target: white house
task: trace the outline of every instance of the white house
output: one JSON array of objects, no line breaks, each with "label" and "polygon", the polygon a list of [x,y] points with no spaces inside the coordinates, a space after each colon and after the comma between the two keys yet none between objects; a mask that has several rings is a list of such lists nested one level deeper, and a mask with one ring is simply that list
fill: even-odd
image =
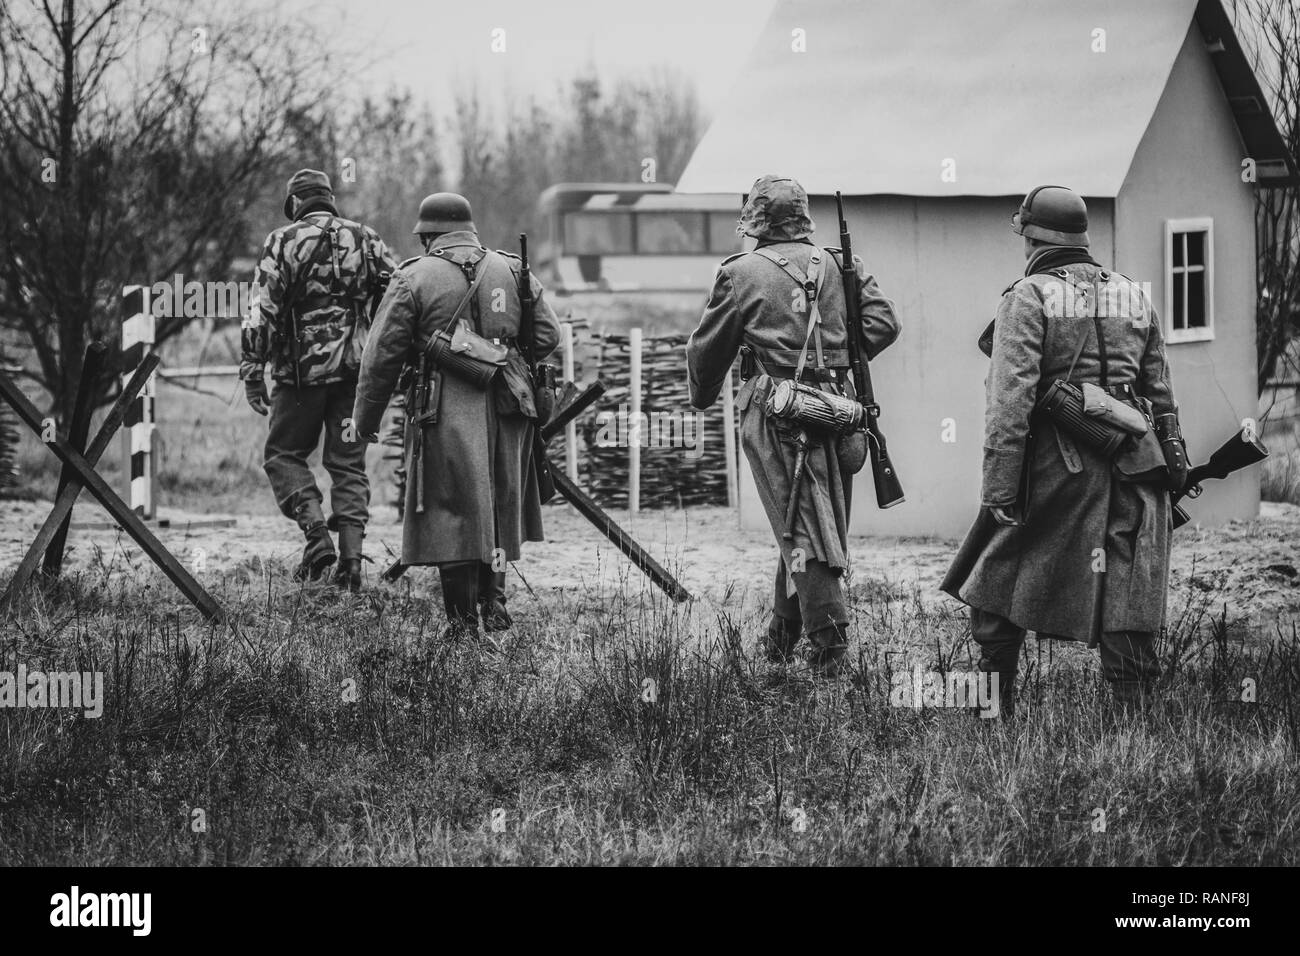
[{"label": "white house", "polygon": [[[855,491],[854,532],[957,536],[968,527],[978,505],[986,359],[975,346],[1005,287],[1023,271],[1022,243],[1009,221],[1027,190],[1043,183],[1070,185],[1088,199],[1094,256],[1139,282],[1148,282],[1165,324],[1176,391],[1192,458],[1199,461],[1257,410],[1255,339],[1255,238],[1252,190],[1294,181],[1296,170],[1219,0],[866,0],[784,0],[777,5],[741,75],[678,184],[679,192],[743,192],[761,174],[774,172],[797,177],[812,195],[818,242],[837,245],[833,191],[844,191],[855,247],[898,308],[905,331],[874,367],[882,419],[909,501],[890,511],[876,510],[867,471]],[[1258,476],[1254,471],[1217,484],[1189,508],[1195,521],[1211,524],[1258,513]],[[742,479],[742,522],[759,528],[765,521],[749,479]]]}]

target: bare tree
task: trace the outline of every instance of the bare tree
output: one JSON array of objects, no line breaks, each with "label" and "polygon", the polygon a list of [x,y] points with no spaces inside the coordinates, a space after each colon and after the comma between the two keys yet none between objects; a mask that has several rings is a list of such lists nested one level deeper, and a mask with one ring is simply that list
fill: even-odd
[{"label": "bare tree", "polygon": [[373,227],[397,254],[415,255],[420,249],[412,234],[420,201],[428,194],[449,189],[441,160],[435,118],[427,106],[417,111],[410,90],[401,92],[391,91],[377,100],[366,97],[348,122],[342,136],[344,156],[339,159],[341,171],[344,167],[343,160],[352,160],[347,168],[351,175],[340,178],[336,190],[343,214]]},{"label": "bare tree", "polygon": [[[31,345],[36,368],[28,373],[51,393],[53,407],[64,420],[69,416],[87,342],[96,338],[116,347],[120,288],[131,281],[148,284],[180,272],[188,279],[224,278],[231,258],[248,247],[249,212],[293,133],[292,122],[311,127],[331,87],[330,63],[298,23],[292,31],[272,20],[276,15],[224,5],[219,22],[211,6],[196,8],[166,0],[63,0],[57,13],[49,0],[15,0],[0,7],[0,209],[0,322]],[[156,335],[160,343],[177,334],[189,319],[179,314],[158,317]],[[117,363],[113,361],[97,388],[101,399],[113,393]]]},{"label": "bare tree", "polygon": [[[1277,373],[1300,376],[1294,343],[1300,342],[1300,189],[1293,186],[1256,190],[1256,215],[1258,250],[1257,273],[1257,326],[1258,386],[1261,393]],[[1268,96],[1284,142],[1292,157],[1300,153],[1300,12],[1291,0],[1234,0],[1233,11],[1243,45]]]}]

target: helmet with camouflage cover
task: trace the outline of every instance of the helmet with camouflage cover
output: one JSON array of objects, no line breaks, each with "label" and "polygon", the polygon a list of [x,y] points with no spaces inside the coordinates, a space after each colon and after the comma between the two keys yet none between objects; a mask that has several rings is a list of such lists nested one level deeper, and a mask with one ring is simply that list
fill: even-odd
[{"label": "helmet with camouflage cover", "polygon": [[1081,196],[1067,187],[1048,185],[1037,187],[1027,194],[1019,210],[1012,218],[1013,229],[1018,234],[1045,242],[1060,245],[1089,246],[1087,207]]},{"label": "helmet with camouflage cover", "polygon": [[462,195],[448,192],[440,192],[425,197],[420,206],[418,220],[413,230],[413,234],[418,235],[459,231],[477,231],[473,222],[470,204]]},{"label": "helmet with camouflage cover", "polygon": [[757,180],[751,188],[736,229],[737,234],[761,240],[784,241],[806,238],[814,232],[815,225],[810,216],[807,192],[797,181],[788,177],[765,175]]}]

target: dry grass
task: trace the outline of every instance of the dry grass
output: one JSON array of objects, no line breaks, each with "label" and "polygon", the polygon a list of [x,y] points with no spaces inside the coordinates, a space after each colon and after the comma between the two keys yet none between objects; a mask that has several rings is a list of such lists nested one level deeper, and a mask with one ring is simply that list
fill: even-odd
[{"label": "dry grass", "polygon": [[[969,669],[971,648],[964,616],[907,588],[870,580],[852,581],[856,661],[852,678],[828,685],[761,664],[752,643],[763,622],[732,601],[671,607],[632,579],[604,590],[576,586],[513,599],[517,623],[498,656],[439,641],[441,602],[414,573],[393,588],[348,600],[298,589],[281,566],[249,561],[204,578],[235,617],[233,626],[212,629],[198,622],[160,575],[114,551],[0,617],[0,669],[103,670],[108,700],[98,721],[55,710],[0,710],[0,864],[834,863],[925,864],[1296,864],[1300,793],[1300,641],[1293,626],[1249,634],[1221,608],[1226,596],[1193,573],[1171,603],[1162,703],[1141,720],[1115,719],[1093,655],[1078,646],[1029,645],[1022,673],[1026,719],[1005,726],[958,711],[891,708],[887,694],[897,648],[932,670]],[[265,423],[245,407],[240,389],[229,379],[202,383],[220,398],[162,385],[163,507],[274,514],[259,463]],[[1300,453],[1286,454],[1275,451],[1264,472],[1266,496],[1297,501]],[[57,474],[46,449],[24,444],[23,476],[31,496],[48,496]],[[1254,680],[1258,701],[1241,701],[1246,678]],[[207,832],[194,832],[194,810],[205,812]],[[646,679],[655,681],[656,702],[642,700]],[[375,469],[376,497],[388,495]]]},{"label": "dry grass", "polygon": [[[759,663],[750,641],[760,622],[668,605],[633,586],[515,601],[518,622],[498,656],[439,641],[440,602],[411,583],[355,600],[301,591],[277,568],[244,567],[211,584],[237,618],[232,628],[207,628],[191,618],[156,574],[100,566],[33,598],[7,619],[0,669],[104,670],[108,702],[99,721],[52,710],[7,710],[0,719],[0,864],[796,863],[801,864],[1295,864],[1300,791],[1300,641],[1295,632],[1248,636],[1211,611],[1215,598],[1193,588],[1178,602],[1163,650],[1167,676],[1163,702],[1146,717],[1129,722],[1113,715],[1091,653],[1048,644],[1026,655],[1025,719],[1005,726],[963,712],[890,708],[887,690],[896,647],[938,670],[970,666],[964,618],[868,581],[853,584],[858,657],[851,680],[821,684]],[[1257,704],[1239,700],[1246,676],[1259,688]],[[206,813],[207,832],[192,832],[193,809]],[[657,701],[643,700],[646,678],[656,681]]]}]

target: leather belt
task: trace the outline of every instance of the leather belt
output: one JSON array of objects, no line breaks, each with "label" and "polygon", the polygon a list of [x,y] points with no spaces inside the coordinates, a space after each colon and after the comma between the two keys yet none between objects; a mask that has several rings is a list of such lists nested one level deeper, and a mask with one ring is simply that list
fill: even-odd
[{"label": "leather belt", "polygon": [[[791,380],[796,379],[792,369],[779,368],[768,373],[774,381]],[[806,368],[800,380],[805,384],[814,385],[821,384],[815,368]],[[849,368],[828,368],[826,371],[835,373],[834,381],[841,382],[847,380]]]}]

